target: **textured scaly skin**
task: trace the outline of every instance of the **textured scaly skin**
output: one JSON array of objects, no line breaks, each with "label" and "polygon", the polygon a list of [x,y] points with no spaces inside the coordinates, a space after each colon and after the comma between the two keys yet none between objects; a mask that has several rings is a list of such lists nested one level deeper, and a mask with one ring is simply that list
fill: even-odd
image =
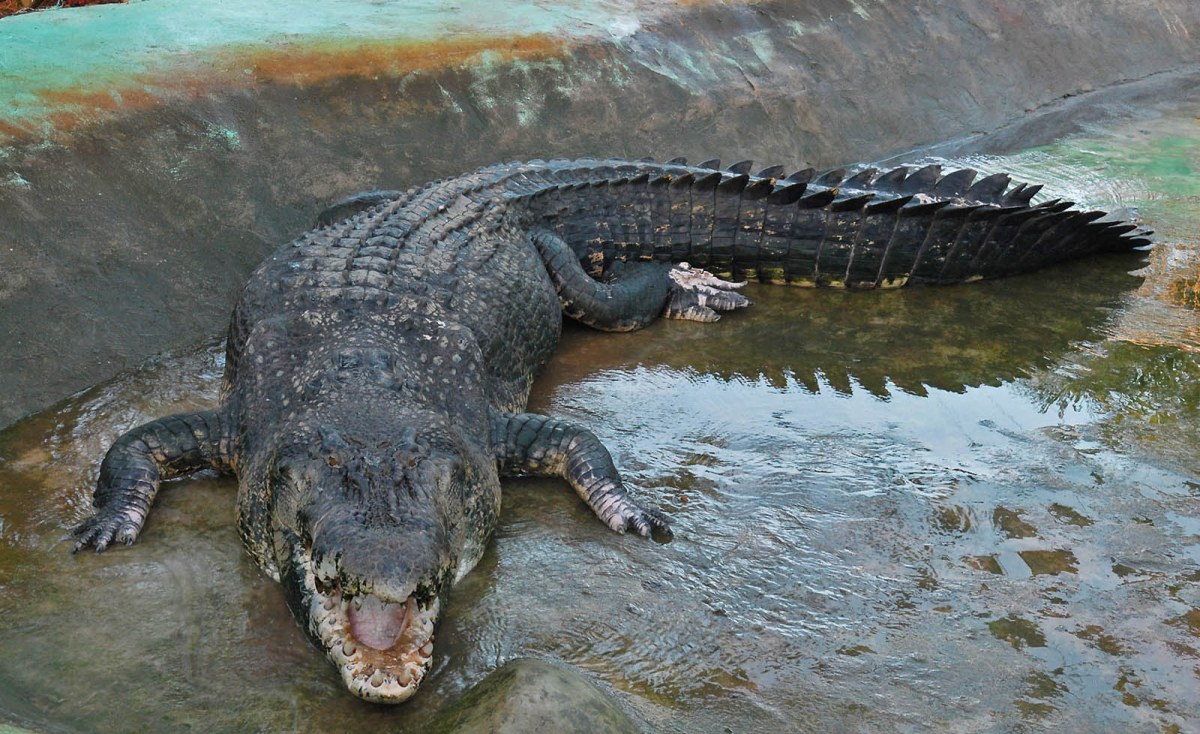
[{"label": "textured scaly skin", "polygon": [[1133,226],[1058,202],[1030,205],[1035,189],[995,175],[974,182],[974,172],[907,171],[782,175],[776,167],[751,176],[746,162],[719,172],[714,164],[582,160],[503,164],[407,191],[361,194],[329,209],[321,226],[279,250],[254,271],[236,306],[230,327],[222,405],[214,411],[169,417],[135,429],[116,441],[101,467],[96,516],[77,528],[78,548],[135,540],[161,480],[209,466],[238,474],[238,523],[246,548],[261,566],[284,584],[293,614],[336,665],[351,692],[370,700],[396,703],[412,695],[430,666],[434,625],[450,584],[476,564],[497,520],[501,475],[538,474],[563,476],[606,524],[618,531],[669,532],[665,517],[631,502],[608,452],[593,434],[569,423],[524,412],[532,380],[556,348],[563,312],[600,329],[637,329],[664,313],[703,320],[747,302],[718,280],[715,287],[679,285],[697,276],[670,263],[687,263],[741,279],[853,288],[960,282],[1015,273],[1094,253],[1127,249],[1147,243]]}]

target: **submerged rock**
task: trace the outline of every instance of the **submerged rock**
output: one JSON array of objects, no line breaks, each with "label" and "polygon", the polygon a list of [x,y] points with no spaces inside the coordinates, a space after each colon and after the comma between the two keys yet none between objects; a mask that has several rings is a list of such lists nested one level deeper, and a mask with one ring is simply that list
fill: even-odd
[{"label": "submerged rock", "polygon": [[456,704],[440,715],[430,730],[438,734],[536,734],[543,733],[564,734],[606,732],[640,732],[641,728],[612,700],[583,676],[568,666],[535,659],[516,659],[505,664],[490,674],[472,689]]}]

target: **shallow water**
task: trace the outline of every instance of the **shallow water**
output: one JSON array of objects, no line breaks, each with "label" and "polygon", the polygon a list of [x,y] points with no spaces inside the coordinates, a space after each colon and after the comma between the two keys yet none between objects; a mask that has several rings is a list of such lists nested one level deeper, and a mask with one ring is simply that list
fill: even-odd
[{"label": "shallow water", "polygon": [[1099,206],[1137,206],[1160,243],[1137,279],[1138,260],[1105,260],[994,283],[910,292],[843,294],[754,286],[755,308],[712,325],[662,323],[630,336],[570,329],[531,406],[585,423],[605,439],[640,497],[671,515],[677,538],[667,545],[611,534],[559,482],[509,482],[497,538],[477,569],[457,586],[440,632],[437,668],[416,700],[400,708],[378,709],[352,699],[290,619],[277,586],[259,573],[241,549],[233,525],[233,483],[209,477],[176,482],[163,492],[139,544],[102,555],[71,556],[62,535],[89,512],[90,491],[104,447],[121,431],[154,415],[214,404],[221,364],[217,345],[168,356],[0,433],[0,718],[45,730],[315,731],[415,729],[499,663],[525,654],[562,660],[590,672],[655,730],[672,731],[1187,731],[1200,727],[1200,416],[1197,233],[1200,229],[1200,110],[1183,109],[1169,116],[1117,125],[1018,156],[958,161],[1047,183],[1049,190]]}]

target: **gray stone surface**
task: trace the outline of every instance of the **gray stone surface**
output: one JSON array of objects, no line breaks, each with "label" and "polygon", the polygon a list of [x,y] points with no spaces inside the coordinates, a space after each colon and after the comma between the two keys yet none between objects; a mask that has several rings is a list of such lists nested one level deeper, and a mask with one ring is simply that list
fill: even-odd
[{"label": "gray stone surface", "polygon": [[439,716],[429,730],[435,734],[634,734],[643,730],[620,707],[583,676],[568,666],[535,659],[519,659],[507,662],[475,686],[455,705]]}]

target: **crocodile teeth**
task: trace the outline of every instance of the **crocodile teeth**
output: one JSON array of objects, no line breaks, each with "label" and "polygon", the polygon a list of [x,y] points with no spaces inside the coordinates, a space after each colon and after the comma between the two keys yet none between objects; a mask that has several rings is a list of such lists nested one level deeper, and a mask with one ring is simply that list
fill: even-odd
[{"label": "crocodile teeth", "polygon": [[440,611],[440,600],[434,597],[425,609],[410,595],[404,602],[390,602],[372,594],[349,594],[339,579],[331,573],[318,575],[318,571],[332,572],[332,568],[327,562],[316,568],[310,551],[303,549],[296,551],[297,564],[302,569],[301,578],[308,596],[309,629],[320,642],[349,690],[361,698],[380,703],[398,703],[412,696],[431,667],[434,627]]}]

